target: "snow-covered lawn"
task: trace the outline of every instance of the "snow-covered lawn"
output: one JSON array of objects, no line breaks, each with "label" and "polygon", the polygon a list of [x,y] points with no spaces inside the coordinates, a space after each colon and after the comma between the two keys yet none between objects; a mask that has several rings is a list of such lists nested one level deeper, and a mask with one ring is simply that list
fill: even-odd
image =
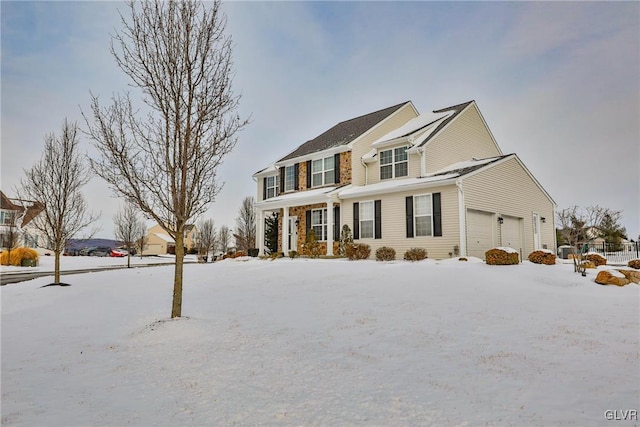
[{"label": "snow-covered lawn", "polygon": [[50,277],[2,287],[2,425],[88,426],[267,425],[373,426],[595,425],[638,425],[636,421],[607,421],[604,411],[638,410],[640,394],[639,323],[639,286],[607,287],[595,284],[593,270],[586,278],[574,273],[572,265],[540,265],[488,266],[482,263],[453,261],[393,262],[287,259],[268,261],[252,259],[185,265],[183,318],[169,320],[173,270],[171,266],[74,275],[65,279],[72,287],[44,287]]}]

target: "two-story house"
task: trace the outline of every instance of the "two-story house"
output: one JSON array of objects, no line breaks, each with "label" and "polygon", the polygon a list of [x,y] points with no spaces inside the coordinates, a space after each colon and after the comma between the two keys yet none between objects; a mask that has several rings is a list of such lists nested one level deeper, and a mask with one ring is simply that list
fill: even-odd
[{"label": "two-story house", "polygon": [[[373,255],[378,247],[387,246],[394,248],[399,258],[411,247],[425,247],[430,258],[447,258],[451,256],[475,256],[483,258],[486,250],[498,246],[511,246],[524,255],[538,248],[555,248],[554,201],[515,154],[503,154],[474,101],[420,114],[410,101],[339,123],[315,138],[306,142],[268,167],[253,175],[259,186],[257,190],[258,235],[264,235],[264,221],[267,215],[277,211],[279,222],[279,252],[301,251],[308,230],[313,228],[327,255],[335,255],[342,224],[350,225],[355,242],[370,244]],[[260,254],[264,252],[264,239],[259,239]]]},{"label": "two-story house", "polygon": [[[160,225],[156,225],[147,230],[146,242],[142,252],[143,255],[152,255],[175,254],[175,240]],[[192,224],[188,224],[185,226],[184,237],[184,242],[185,250],[188,251],[192,250],[198,246],[198,234],[196,226]]]},{"label": "two-story house", "polygon": [[0,191],[0,248],[6,249],[11,244],[14,246],[23,246],[37,249],[41,253],[45,253],[44,247],[47,245],[47,239],[33,224],[33,220],[42,213],[43,207],[40,203],[13,199],[9,199],[4,193]]}]

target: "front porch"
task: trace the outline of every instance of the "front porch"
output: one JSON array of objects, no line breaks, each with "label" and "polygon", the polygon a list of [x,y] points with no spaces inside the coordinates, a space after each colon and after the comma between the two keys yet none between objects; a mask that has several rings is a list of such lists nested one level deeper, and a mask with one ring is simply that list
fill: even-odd
[{"label": "front porch", "polygon": [[322,253],[331,256],[337,253],[340,230],[340,204],[334,194],[335,187],[320,189],[283,195],[257,203],[256,204],[258,245],[259,255],[265,255],[265,218],[274,213],[278,213],[278,236],[277,251],[282,253],[287,257],[292,250],[304,255],[304,245],[306,241],[308,230],[314,229]]}]

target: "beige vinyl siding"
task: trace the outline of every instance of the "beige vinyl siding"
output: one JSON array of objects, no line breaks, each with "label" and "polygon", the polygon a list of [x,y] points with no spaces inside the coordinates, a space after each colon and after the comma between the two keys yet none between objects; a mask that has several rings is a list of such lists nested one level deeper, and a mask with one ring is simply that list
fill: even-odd
[{"label": "beige vinyl siding", "polygon": [[479,159],[497,156],[501,154],[475,105],[472,104],[431,141],[426,145],[426,173],[432,173],[457,162],[470,160],[474,157]]},{"label": "beige vinyl siding", "polygon": [[257,197],[256,201],[259,202],[264,200],[264,188],[263,186],[265,177],[259,177],[257,181]]},{"label": "beige vinyl siding", "polygon": [[[466,208],[496,213],[496,218],[500,215],[522,219],[522,233],[523,257],[527,257],[534,249],[533,244],[533,214],[537,213],[542,217],[546,217],[546,222],[541,224],[541,245],[546,245],[548,249],[555,251],[554,208],[553,204],[514,156],[503,162],[464,179],[462,184],[465,194]],[[502,241],[501,227],[497,226],[498,242]]]},{"label": "beige vinyl siding", "polygon": [[[384,121],[377,127],[362,137],[353,145],[352,154],[352,183],[355,185],[365,185],[365,168],[361,162],[361,158],[372,149],[371,144],[375,141],[391,131],[396,129],[417,116],[416,112],[410,103],[407,103]],[[375,168],[374,164],[368,166],[369,170],[369,183],[371,183],[371,178],[372,168]]]},{"label": "beige vinyl siding", "polygon": [[[382,239],[361,239],[355,242],[360,243],[365,243],[371,246],[371,258],[375,259],[375,251],[382,246],[389,246],[396,250],[396,259],[403,259],[404,254],[409,248],[418,247],[427,249],[429,258],[438,259],[449,258],[449,252],[453,252],[455,246],[459,244],[458,193],[455,184],[444,187],[434,188],[366,197],[361,199],[343,201],[341,207],[342,225],[347,224],[353,230],[353,203],[366,201],[381,200]],[[407,196],[413,196],[436,193],[441,192],[442,226],[443,235],[439,237],[420,237],[406,238],[406,223],[405,200]]]}]

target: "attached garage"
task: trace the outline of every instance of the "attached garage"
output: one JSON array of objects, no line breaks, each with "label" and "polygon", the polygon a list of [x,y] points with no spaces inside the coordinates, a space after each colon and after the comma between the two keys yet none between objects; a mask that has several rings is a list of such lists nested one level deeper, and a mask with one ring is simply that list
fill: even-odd
[{"label": "attached garage", "polygon": [[503,222],[500,227],[501,231],[501,242],[500,246],[507,247],[511,247],[521,253],[523,248],[522,239],[522,219],[520,218],[503,215]]},{"label": "attached garage", "polygon": [[466,217],[467,221],[466,225],[467,231],[467,247],[468,255],[484,259],[486,251],[494,247],[494,213],[468,209]]}]

